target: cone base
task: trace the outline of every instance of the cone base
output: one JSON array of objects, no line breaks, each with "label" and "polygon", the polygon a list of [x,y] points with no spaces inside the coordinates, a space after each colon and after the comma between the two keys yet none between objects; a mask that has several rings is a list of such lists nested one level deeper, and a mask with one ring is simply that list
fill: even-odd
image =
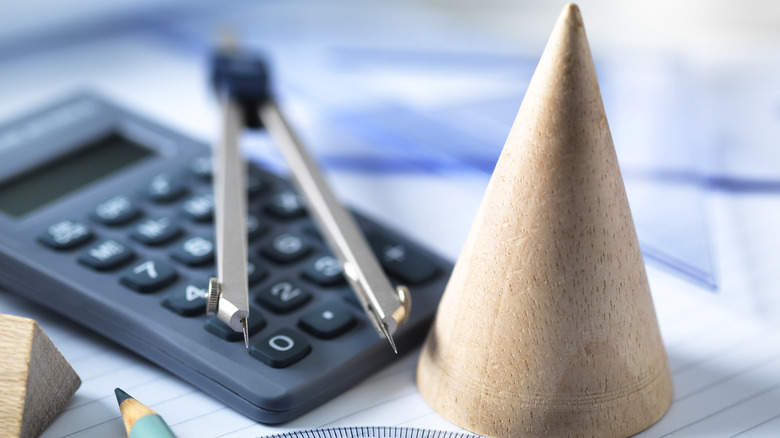
[{"label": "cone base", "polygon": [[584,437],[626,437],[644,430],[659,420],[669,408],[673,395],[673,386],[668,368],[663,363],[657,373],[640,378],[628,390],[624,388],[592,396],[577,394],[555,394],[547,397],[534,394],[490,394],[488,388],[479,388],[477,382],[468,382],[451,378],[432,358],[426,345],[419,360],[417,372],[417,385],[423,397],[430,406],[446,419],[471,432],[494,438],[513,437],[561,436]]}]

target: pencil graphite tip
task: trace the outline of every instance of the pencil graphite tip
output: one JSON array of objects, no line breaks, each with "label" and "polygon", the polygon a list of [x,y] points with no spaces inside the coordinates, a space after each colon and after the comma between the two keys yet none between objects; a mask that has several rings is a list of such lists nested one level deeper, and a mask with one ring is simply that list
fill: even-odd
[{"label": "pencil graphite tip", "polygon": [[124,401],[128,399],[132,399],[132,397],[121,389],[119,388],[115,388],[115,393],[117,400],[117,401],[120,406]]}]

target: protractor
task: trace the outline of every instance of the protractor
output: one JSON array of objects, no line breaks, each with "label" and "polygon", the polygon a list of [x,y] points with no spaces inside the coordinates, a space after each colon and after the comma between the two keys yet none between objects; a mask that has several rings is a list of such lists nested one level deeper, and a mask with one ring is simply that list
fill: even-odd
[{"label": "protractor", "polygon": [[279,434],[266,436],[265,438],[485,438],[481,436],[469,433],[461,432],[442,431],[413,428],[389,427],[343,427],[339,428],[313,429],[299,431],[287,432]]}]

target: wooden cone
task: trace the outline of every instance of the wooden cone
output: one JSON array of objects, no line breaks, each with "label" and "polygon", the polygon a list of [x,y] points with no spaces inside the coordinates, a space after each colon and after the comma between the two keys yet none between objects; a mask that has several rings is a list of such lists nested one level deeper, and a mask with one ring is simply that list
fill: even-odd
[{"label": "wooden cone", "polygon": [[671,402],[673,388],[641,254],[606,117],[579,9],[570,3],[561,14],[528,89],[440,305],[435,322],[422,350],[416,378],[422,395],[439,413],[463,428],[492,437],[545,436],[626,436],[639,432],[661,418]]},{"label": "wooden cone", "polygon": [[15,436],[24,437],[38,436],[62,410],[80,385],[81,381],[78,376],[38,324],[31,319],[8,315],[0,315],[0,377],[0,436],[7,437]]}]

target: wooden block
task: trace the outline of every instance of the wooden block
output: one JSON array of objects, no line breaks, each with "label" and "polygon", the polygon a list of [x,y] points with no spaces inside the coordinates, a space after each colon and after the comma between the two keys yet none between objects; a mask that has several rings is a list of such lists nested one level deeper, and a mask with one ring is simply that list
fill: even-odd
[{"label": "wooden block", "polygon": [[564,8],[534,74],[443,297],[418,363],[417,382],[421,394],[435,410],[461,427],[491,437],[552,436],[627,436],[641,431],[659,419],[669,407],[674,392],[640,250],[579,9],[571,3]]},{"label": "wooden block", "polygon": [[31,319],[8,315],[0,315],[0,370],[0,437],[31,437],[38,436],[62,410],[80,385],[81,380],[43,330]]}]

